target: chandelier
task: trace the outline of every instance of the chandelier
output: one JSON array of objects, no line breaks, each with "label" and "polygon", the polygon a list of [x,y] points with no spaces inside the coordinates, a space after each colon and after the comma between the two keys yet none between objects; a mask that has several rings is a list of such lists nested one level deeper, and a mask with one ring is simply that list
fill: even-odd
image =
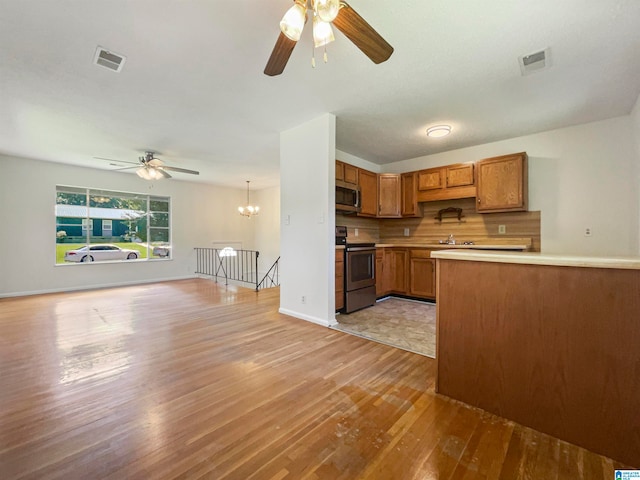
[{"label": "chandelier", "polygon": [[259,206],[251,206],[249,198],[249,187],[250,181],[246,181],[247,185],[247,202],[246,206],[242,206],[238,207],[239,214],[244,216],[249,217],[259,214]]}]

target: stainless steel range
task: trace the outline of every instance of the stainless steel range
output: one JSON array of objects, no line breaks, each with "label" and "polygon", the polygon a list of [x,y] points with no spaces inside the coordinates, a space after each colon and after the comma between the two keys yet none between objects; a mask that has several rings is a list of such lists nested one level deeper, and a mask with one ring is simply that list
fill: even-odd
[{"label": "stainless steel range", "polygon": [[345,313],[349,313],[375,304],[376,299],[375,282],[375,243],[350,243],[345,239],[347,238],[346,227],[336,227],[336,244],[341,245],[345,245],[345,266],[344,279],[345,283],[344,287],[345,295]]}]

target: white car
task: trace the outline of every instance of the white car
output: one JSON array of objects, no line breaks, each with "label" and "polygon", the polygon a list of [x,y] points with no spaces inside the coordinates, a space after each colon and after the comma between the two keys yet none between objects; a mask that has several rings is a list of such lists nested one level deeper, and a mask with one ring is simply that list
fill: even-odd
[{"label": "white car", "polygon": [[89,262],[98,261],[121,260],[130,260],[137,259],[139,255],[139,251],[128,249],[124,249],[112,244],[96,244],[94,245],[86,246],[78,249],[66,251],[64,256],[64,260],[70,262]]},{"label": "white car", "polygon": [[169,256],[171,252],[171,246],[168,244],[163,244],[165,243],[159,245],[155,245],[153,248],[152,253],[154,256],[165,257],[169,257]]}]

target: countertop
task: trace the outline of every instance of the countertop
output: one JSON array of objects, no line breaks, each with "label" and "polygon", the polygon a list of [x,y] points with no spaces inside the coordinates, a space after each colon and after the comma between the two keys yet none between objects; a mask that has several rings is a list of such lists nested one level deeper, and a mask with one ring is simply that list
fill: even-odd
[{"label": "countertop", "polygon": [[432,252],[431,257],[436,259],[505,263],[539,265],[581,267],[600,268],[623,269],[635,269],[640,270],[640,257],[606,257],[578,256],[558,254],[545,254],[537,252],[508,252],[464,251],[459,250],[455,251],[438,251]]},{"label": "countertop", "polygon": [[460,244],[452,244],[424,243],[380,244],[376,243],[376,248],[404,247],[407,248],[420,248],[439,249],[450,250],[454,249],[475,250],[499,250],[524,251],[528,249],[529,245],[513,245],[481,244],[466,245]]}]

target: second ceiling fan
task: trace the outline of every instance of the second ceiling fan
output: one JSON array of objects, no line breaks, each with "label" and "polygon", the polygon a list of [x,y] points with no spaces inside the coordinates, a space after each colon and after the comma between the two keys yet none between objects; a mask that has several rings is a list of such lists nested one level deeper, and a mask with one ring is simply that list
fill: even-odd
[{"label": "second ceiling fan", "polygon": [[[394,51],[393,47],[350,6],[346,2],[339,0],[294,0],[294,6],[287,11],[280,23],[281,32],[277,40],[264,71],[265,75],[274,76],[282,73],[301,34],[307,19],[307,10],[310,10],[313,18],[313,25],[314,47],[320,47],[334,40],[331,24],[339,30],[376,64],[386,61]],[[310,7],[306,7],[309,1]]]}]

